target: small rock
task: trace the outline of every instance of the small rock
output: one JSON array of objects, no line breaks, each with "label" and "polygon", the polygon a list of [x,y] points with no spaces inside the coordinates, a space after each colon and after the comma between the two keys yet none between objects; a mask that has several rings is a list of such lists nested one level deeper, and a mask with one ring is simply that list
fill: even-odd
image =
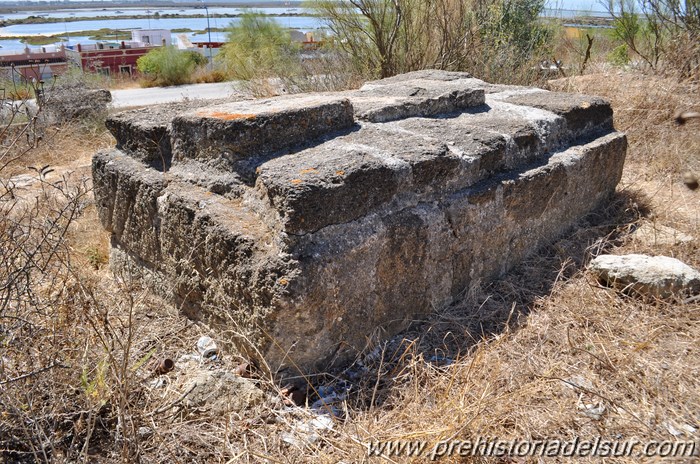
[{"label": "small rock", "polygon": [[225,371],[201,371],[184,389],[190,392],[185,399],[185,405],[191,407],[203,407],[213,412],[241,411],[262,402],[264,398],[264,394],[252,381]]},{"label": "small rock", "polygon": [[645,223],[633,233],[632,237],[636,240],[644,244],[651,245],[677,245],[693,241],[693,237],[689,235],[670,227],[664,226],[660,224],[650,223]]},{"label": "small rock", "polygon": [[633,292],[645,297],[652,297],[667,298],[675,296],[700,293],[700,272],[674,258],[659,256],[654,257],[643,255],[632,254],[628,255],[601,255],[594,259],[588,268],[601,282],[616,288]]}]

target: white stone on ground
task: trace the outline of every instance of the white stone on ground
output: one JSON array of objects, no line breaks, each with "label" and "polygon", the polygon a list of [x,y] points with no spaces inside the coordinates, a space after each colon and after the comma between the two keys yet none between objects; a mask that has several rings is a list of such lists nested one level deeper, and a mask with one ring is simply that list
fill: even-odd
[{"label": "white stone on ground", "polygon": [[674,258],[663,256],[651,256],[635,254],[628,255],[601,255],[594,259],[588,269],[600,280],[616,288],[628,290],[643,296],[666,298],[673,296],[692,295],[700,293],[700,272]]}]

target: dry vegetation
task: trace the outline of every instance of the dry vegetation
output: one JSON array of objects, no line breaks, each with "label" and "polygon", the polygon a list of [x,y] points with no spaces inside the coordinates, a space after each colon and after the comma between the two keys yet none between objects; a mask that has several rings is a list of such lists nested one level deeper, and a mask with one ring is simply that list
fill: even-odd
[{"label": "dry vegetation", "polygon": [[[44,142],[3,169],[2,179],[28,174],[26,166],[54,165],[56,171],[23,185],[28,211],[38,221],[51,221],[69,198],[78,217],[62,237],[46,237],[31,227],[24,229],[30,240],[52,239],[56,249],[49,279],[39,263],[22,275],[35,287],[12,293],[0,316],[0,454],[7,462],[406,462],[406,457],[369,458],[365,444],[373,440],[427,440],[429,450],[439,440],[487,437],[530,439],[580,439],[699,440],[700,418],[700,303],[644,302],[601,287],[584,272],[586,263],[600,252],[665,254],[700,268],[697,240],[677,245],[636,240],[634,232],[643,222],[666,225],[700,238],[698,191],[690,191],[679,181],[682,170],[700,170],[700,120],[676,127],[671,116],[679,109],[700,107],[699,87],[662,79],[610,71],[551,83],[555,89],[602,95],[614,102],[617,128],[628,133],[630,144],[624,178],[615,197],[605,209],[582,220],[578,228],[499,281],[485,286],[453,307],[440,309],[433,319],[420,322],[389,344],[373,343],[359,359],[368,369],[351,383],[353,387],[333,428],[316,442],[291,445],[281,439],[300,422],[313,416],[309,409],[284,407],[277,384],[261,377],[256,380],[271,399],[241,412],[186,408],[182,396],[193,373],[181,363],[155,388],[154,363],[166,356],[176,360],[192,351],[201,334],[219,337],[223,334],[185,318],[140,288],[126,276],[112,276],[107,269],[108,238],[97,221],[94,207],[79,178],[89,175],[90,154],[114,142],[103,130],[68,127],[48,134]],[[348,377],[351,370],[310,379],[309,402],[318,386]],[[207,368],[233,370],[242,360],[225,349],[223,358]],[[13,221],[3,222],[3,247],[10,244],[8,232]],[[473,458],[467,462],[492,462],[490,458]],[[614,462],[638,462],[634,458],[619,458]]]}]

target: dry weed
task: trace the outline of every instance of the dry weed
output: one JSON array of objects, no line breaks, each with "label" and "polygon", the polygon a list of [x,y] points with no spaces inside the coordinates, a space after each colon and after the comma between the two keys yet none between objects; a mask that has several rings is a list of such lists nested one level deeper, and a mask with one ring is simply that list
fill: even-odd
[{"label": "dry weed", "polygon": [[[376,440],[425,440],[429,449],[440,440],[488,437],[527,439],[580,439],[697,440],[700,421],[700,305],[640,301],[601,287],[584,272],[588,260],[602,252],[667,254],[700,268],[697,242],[659,245],[638,241],[633,232],[646,221],[670,226],[699,238],[697,192],[688,191],[677,178],[684,165],[697,166],[698,130],[673,126],[672,115],[680,107],[698,105],[697,89],[657,79],[614,74],[554,82],[552,86],[606,96],[615,106],[617,127],[628,132],[630,148],[623,184],[606,209],[583,219],[577,228],[499,281],[489,284],[427,320],[417,322],[401,336],[383,344],[369,339],[367,349],[352,367],[309,379],[308,403],[317,399],[319,386],[344,381],[351,388],[331,431],[320,434],[316,441],[290,443],[282,438],[314,415],[308,409],[283,405],[278,385],[264,377],[253,380],[268,394],[264,404],[242,411],[216,411],[185,407],[186,387],[196,373],[183,367],[156,379],[152,362],[167,357],[177,360],[193,351],[199,335],[221,336],[216,331],[187,319],[124,276],[111,277],[102,266],[92,266],[88,248],[106,254],[106,240],[88,204],[68,233],[64,288],[49,312],[25,314],[20,329],[1,319],[0,376],[1,387],[0,441],[6,461],[163,462],[423,462],[425,458],[368,456],[367,444]],[[65,148],[21,164],[48,162],[71,165],[77,144],[66,138]],[[225,349],[222,358],[205,369],[233,371],[241,358]],[[537,458],[510,461],[476,456],[462,459],[452,456],[441,462],[537,462]],[[639,462],[635,456],[613,462]],[[107,143],[100,135],[89,143]],[[85,142],[86,155],[96,147]],[[600,462],[590,456],[580,462]]]}]

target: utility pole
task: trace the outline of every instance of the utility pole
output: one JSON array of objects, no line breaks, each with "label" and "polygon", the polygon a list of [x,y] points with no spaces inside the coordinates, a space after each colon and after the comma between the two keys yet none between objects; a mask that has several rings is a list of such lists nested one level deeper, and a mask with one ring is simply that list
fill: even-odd
[{"label": "utility pole", "polygon": [[206,12],[207,22],[208,41],[209,63],[209,67],[210,71],[212,70],[213,62],[212,53],[212,49],[211,32],[209,16],[208,7],[205,5],[204,7]]}]

